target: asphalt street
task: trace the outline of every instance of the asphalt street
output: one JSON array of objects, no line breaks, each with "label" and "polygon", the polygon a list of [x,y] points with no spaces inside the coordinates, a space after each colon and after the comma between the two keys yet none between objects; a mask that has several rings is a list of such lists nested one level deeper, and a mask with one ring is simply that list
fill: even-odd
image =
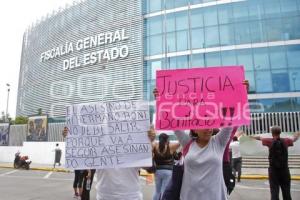
[{"label": "asphalt street", "polygon": [[[71,173],[40,171],[31,171],[8,169],[0,169],[0,199],[7,200],[74,200],[73,196],[72,183],[74,174]],[[237,185],[233,193],[230,197],[230,200],[266,200],[270,199],[269,194],[269,188],[267,180],[242,180],[242,182]],[[141,183],[145,200],[151,200],[154,188],[154,184],[146,183],[145,178],[141,177]],[[300,181],[292,181],[292,195],[293,199],[300,199]],[[95,188],[93,187],[91,194],[91,200],[96,200]]]}]

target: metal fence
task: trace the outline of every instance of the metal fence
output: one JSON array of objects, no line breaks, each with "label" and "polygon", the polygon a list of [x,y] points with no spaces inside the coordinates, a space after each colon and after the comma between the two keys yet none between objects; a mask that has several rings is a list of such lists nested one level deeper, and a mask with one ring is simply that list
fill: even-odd
[{"label": "metal fence", "polygon": [[[278,113],[251,113],[251,125],[243,127],[244,132],[248,135],[259,134],[264,133],[268,133],[271,126],[277,125],[281,127],[283,132],[295,132],[300,130],[300,112],[282,112]],[[24,141],[26,141],[27,125],[13,125],[10,127],[9,146],[21,146]],[[62,130],[66,123],[48,123],[48,142],[54,142],[63,141]]]},{"label": "metal fence", "polygon": [[[9,146],[22,146],[23,142],[26,141],[27,127],[27,125],[12,125],[11,127],[10,125],[9,142]],[[48,136],[48,141],[50,142],[54,142],[63,141],[62,131],[64,126],[65,126],[65,123],[49,123],[48,126],[48,132],[47,130]]]},{"label": "metal fence", "polygon": [[282,128],[282,132],[296,132],[300,130],[300,112],[280,112],[276,113],[251,113],[251,124],[248,126],[244,126],[243,128],[244,132],[248,135],[266,133],[270,132],[270,127],[276,125],[280,126]]}]

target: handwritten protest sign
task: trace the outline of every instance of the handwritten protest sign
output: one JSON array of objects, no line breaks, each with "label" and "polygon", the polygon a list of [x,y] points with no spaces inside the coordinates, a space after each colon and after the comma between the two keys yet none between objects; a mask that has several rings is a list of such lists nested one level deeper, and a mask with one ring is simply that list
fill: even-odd
[{"label": "handwritten protest sign", "polygon": [[161,130],[180,130],[206,128],[212,128],[235,125],[245,125],[250,123],[250,112],[248,108],[248,104],[246,87],[242,84],[244,79],[244,71],[242,66],[235,66],[233,67],[222,67],[200,68],[172,70],[165,70],[157,71],[156,84],[159,95],[156,100],[157,111],[156,118],[156,129]]},{"label": "handwritten protest sign", "polygon": [[69,133],[66,139],[66,167],[72,169],[93,169],[116,168],[152,166],[152,154],[151,145],[146,132],[150,129],[149,108],[147,103],[143,101],[120,101],[118,102],[103,102],[84,104],[80,104],[67,107],[67,114],[66,123],[69,129]]}]

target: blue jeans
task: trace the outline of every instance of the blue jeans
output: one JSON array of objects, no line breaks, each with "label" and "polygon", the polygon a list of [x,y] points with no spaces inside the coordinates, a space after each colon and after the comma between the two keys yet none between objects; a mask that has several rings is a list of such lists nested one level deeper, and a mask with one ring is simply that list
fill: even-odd
[{"label": "blue jeans", "polygon": [[171,178],[172,174],[172,170],[158,169],[155,173],[155,184],[156,188],[155,193],[153,197],[153,200],[159,200],[163,193],[165,189]]}]

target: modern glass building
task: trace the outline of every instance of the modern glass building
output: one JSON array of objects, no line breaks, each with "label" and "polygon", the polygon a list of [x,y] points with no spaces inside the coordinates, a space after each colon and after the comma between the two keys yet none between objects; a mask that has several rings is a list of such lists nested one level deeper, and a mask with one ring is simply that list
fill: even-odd
[{"label": "modern glass building", "polygon": [[155,84],[155,70],[160,69],[169,69],[237,65],[245,65],[246,77],[250,82],[250,93],[249,98],[253,102],[263,103],[265,112],[275,112],[300,110],[300,13],[300,0],[181,0],[145,0],[143,9],[144,17],[144,97],[148,99],[152,98],[151,92]]},{"label": "modern glass building", "polygon": [[[109,86],[118,82],[118,99],[124,99],[128,98],[153,100],[152,93],[155,83],[155,70],[201,67],[244,65],[246,73],[246,77],[250,82],[250,101],[264,104],[264,112],[300,111],[300,0],[127,0],[123,1],[115,0],[87,0],[82,1],[43,20],[37,25],[25,32],[24,37],[20,75],[17,115],[29,115],[35,113],[39,107],[54,117],[63,115],[64,106],[68,104],[100,100],[110,100],[116,97],[109,94],[113,88]],[[73,52],[45,62],[40,62],[42,53],[67,42],[71,42],[75,45],[80,39],[108,32],[114,33],[118,30],[125,30],[128,39],[96,46]],[[79,67],[64,71],[61,66],[64,60],[86,53],[96,52],[105,48],[120,47],[127,44],[130,52],[126,57],[113,60],[103,60],[88,67]],[[58,105],[53,113],[51,105]],[[104,81],[99,81],[98,75],[102,77]]]}]

